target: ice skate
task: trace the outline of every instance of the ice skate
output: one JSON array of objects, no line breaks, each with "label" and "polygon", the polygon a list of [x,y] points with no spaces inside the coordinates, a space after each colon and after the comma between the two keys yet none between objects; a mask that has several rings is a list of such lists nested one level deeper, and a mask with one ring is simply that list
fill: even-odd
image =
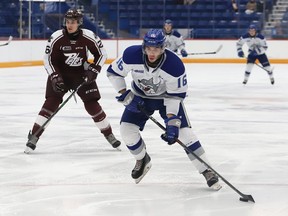
[{"label": "ice skate", "polygon": [[32,135],[31,130],[28,135],[28,140],[26,144],[26,149],[25,147],[24,153],[28,154],[32,152],[36,149],[36,144],[39,139],[39,138],[34,135]]},{"label": "ice skate", "polygon": [[270,77],[270,81],[273,86],[275,81],[274,79],[273,76],[271,79]]},{"label": "ice skate", "polygon": [[109,134],[111,135],[105,136],[105,137],[107,141],[111,144],[113,148],[115,148],[120,151],[121,151],[120,147],[121,143],[119,140],[117,140],[113,134]]},{"label": "ice skate", "polygon": [[214,172],[209,169],[207,169],[202,173],[205,178],[207,182],[207,185],[214,190],[219,190],[223,187],[219,184],[219,180],[218,177]]},{"label": "ice skate", "polygon": [[247,84],[248,80],[246,79],[245,78],[243,82],[242,82],[244,85]]},{"label": "ice skate", "polygon": [[150,169],[152,165],[150,156],[146,153],[144,158],[136,161],[136,164],[133,170],[132,171],[131,175],[134,180],[135,178],[135,183],[138,184]]}]

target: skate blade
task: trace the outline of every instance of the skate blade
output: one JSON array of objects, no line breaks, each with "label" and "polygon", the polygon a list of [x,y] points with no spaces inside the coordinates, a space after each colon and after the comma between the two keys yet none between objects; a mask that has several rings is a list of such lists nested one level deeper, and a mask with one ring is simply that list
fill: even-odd
[{"label": "skate blade", "polygon": [[146,163],[145,169],[144,167],[143,173],[139,178],[135,179],[135,183],[138,184],[143,178],[146,174],[150,169],[151,169],[152,165],[150,161],[147,165]]},{"label": "skate blade", "polygon": [[117,148],[113,148],[119,151],[122,151],[120,147],[115,147]]},{"label": "skate blade", "polygon": [[24,151],[25,154],[29,154],[34,151],[29,147],[26,147]]},{"label": "skate blade", "polygon": [[216,191],[220,190],[222,187],[219,183],[220,182],[217,182],[210,187],[210,188]]}]

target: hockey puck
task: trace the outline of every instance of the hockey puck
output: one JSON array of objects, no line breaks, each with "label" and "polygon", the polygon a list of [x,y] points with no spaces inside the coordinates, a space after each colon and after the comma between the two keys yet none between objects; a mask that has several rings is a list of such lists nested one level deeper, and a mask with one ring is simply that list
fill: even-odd
[{"label": "hockey puck", "polygon": [[238,199],[243,202],[248,202],[249,200],[245,198],[241,197]]}]

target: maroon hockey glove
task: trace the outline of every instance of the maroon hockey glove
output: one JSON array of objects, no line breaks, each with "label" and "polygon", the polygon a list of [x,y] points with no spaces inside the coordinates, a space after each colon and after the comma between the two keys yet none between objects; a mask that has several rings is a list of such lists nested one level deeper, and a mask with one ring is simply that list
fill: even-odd
[{"label": "maroon hockey glove", "polygon": [[90,64],[87,62],[84,63],[85,77],[86,75],[85,79],[87,84],[89,84],[95,81],[97,77],[98,73],[100,73],[101,67],[101,66],[93,64]]},{"label": "maroon hockey glove", "polygon": [[62,75],[57,74],[59,73],[54,72],[50,75],[50,79],[52,83],[53,90],[56,92],[65,92],[67,89],[61,76]]}]

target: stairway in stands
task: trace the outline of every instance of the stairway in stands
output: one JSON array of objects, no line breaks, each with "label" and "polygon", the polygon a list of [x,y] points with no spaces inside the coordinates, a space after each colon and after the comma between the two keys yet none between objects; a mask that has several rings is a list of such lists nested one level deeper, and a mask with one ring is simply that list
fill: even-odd
[{"label": "stairway in stands", "polygon": [[265,25],[264,30],[264,34],[269,37],[270,36],[273,34],[273,29],[274,29],[276,25],[280,23],[285,13],[288,8],[288,1],[286,0],[277,0],[276,4],[273,7],[272,12],[269,16],[268,20]]},{"label": "stairway in stands", "polygon": [[85,5],[85,3],[80,0],[66,0],[66,3],[71,7],[80,9],[84,16],[88,18],[92,24],[93,23],[99,29],[104,32],[105,32],[109,39],[110,38],[114,38],[115,36],[115,34],[112,29],[106,28],[104,24],[103,20],[98,20],[95,16],[96,12],[96,8],[95,8],[90,5]]}]

